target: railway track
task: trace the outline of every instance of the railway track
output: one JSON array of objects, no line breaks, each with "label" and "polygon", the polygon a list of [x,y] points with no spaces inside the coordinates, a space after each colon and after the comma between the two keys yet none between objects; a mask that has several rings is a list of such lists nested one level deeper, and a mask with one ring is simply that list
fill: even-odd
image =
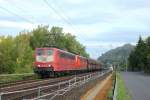
[{"label": "railway track", "polygon": [[[40,79],[34,74],[32,75],[27,77],[23,79],[14,81],[4,82],[0,82],[0,89],[4,87],[6,87],[16,85],[22,84],[30,82],[35,82],[33,81],[42,80]],[[24,75],[22,74],[12,74],[12,76],[19,75]],[[7,77],[7,75],[0,75],[0,77]],[[10,76],[9,74],[8,78]],[[30,75],[30,74],[29,73],[29,75]]]},{"label": "railway track", "polygon": [[[58,82],[69,79],[76,76],[76,75],[70,75],[72,76],[67,76],[55,78],[40,79],[32,80],[30,80],[20,81],[9,84],[7,84],[3,86],[0,88],[0,92],[8,92],[21,90],[25,89],[32,88],[40,86],[42,86],[53,83]],[[77,75],[79,76],[90,74],[91,73],[84,73],[82,74]]]},{"label": "railway track", "polygon": [[[30,98],[36,97],[38,94],[39,96],[39,90],[43,92],[42,93],[40,93],[41,96],[42,94],[43,93],[47,93],[51,91],[51,92],[55,90],[57,87],[57,86],[55,87],[55,83],[56,84],[63,82],[65,82],[69,80],[74,78],[75,76],[75,75],[71,75],[73,76],[61,77],[57,78],[49,79],[34,81],[32,83],[32,81],[24,83],[25,84],[18,84],[6,87],[1,88],[1,94],[2,92],[1,100],[20,100],[25,98],[29,99]],[[94,75],[94,73],[86,73],[77,75],[76,76],[76,77],[80,77],[85,76],[89,74]],[[52,87],[47,87],[52,85],[53,85],[54,85],[54,86]],[[64,86],[66,85],[64,84],[63,84]],[[78,81],[80,80],[75,80]]]},{"label": "railway track", "polygon": [[3,88],[7,87],[12,86],[23,84],[34,82],[42,80],[43,79],[31,79],[27,80],[15,81],[13,82],[0,84],[0,89]]}]

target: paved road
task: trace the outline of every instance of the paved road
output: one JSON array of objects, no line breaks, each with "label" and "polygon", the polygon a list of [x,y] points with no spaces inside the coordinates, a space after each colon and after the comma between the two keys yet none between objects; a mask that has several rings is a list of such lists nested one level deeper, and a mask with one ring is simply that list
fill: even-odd
[{"label": "paved road", "polygon": [[123,77],[125,81],[126,87],[127,87],[129,92],[132,97],[133,100],[150,100],[150,76],[142,74],[143,73],[135,72],[122,72]]}]

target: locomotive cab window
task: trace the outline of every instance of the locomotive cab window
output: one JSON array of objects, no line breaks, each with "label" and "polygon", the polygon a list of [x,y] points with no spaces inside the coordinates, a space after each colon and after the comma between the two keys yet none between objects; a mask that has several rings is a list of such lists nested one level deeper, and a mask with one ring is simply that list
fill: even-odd
[{"label": "locomotive cab window", "polygon": [[43,55],[43,50],[42,49],[38,49],[37,52],[38,57],[39,56]]},{"label": "locomotive cab window", "polygon": [[47,50],[47,54],[48,56],[53,55],[53,50]]},{"label": "locomotive cab window", "polygon": [[54,51],[50,49],[48,50],[46,50],[46,54],[47,56],[46,61],[49,62],[53,61],[54,59],[53,60],[53,55]]}]

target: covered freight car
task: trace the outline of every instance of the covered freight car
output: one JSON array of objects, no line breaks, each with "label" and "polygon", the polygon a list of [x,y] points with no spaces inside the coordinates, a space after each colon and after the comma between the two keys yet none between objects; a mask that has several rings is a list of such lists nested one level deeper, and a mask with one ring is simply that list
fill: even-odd
[{"label": "covered freight car", "polygon": [[101,70],[101,64],[97,61],[93,59],[89,59],[91,58],[87,59],[88,66],[88,70],[91,71]]}]

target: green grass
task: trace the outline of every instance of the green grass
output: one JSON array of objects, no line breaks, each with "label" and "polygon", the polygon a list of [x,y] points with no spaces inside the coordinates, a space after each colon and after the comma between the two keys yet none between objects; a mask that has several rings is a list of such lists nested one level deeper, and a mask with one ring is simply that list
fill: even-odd
[{"label": "green grass", "polygon": [[120,73],[117,73],[117,86],[118,84],[117,89],[117,100],[132,100],[131,97],[128,92],[126,87],[125,86],[124,80],[123,79]]},{"label": "green grass", "polygon": [[12,82],[24,80],[31,79],[37,79],[38,77],[36,75],[32,74],[30,75],[0,75],[0,84],[11,83]]}]

